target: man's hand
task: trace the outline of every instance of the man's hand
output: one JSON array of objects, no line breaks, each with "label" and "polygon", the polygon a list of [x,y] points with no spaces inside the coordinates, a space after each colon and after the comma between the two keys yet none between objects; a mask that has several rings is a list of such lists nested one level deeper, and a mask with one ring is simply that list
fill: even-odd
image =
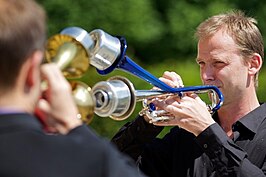
[{"label": "man's hand", "polygon": [[44,81],[47,82],[47,89],[42,92],[43,97],[39,101],[36,108],[36,113],[37,115],[47,127],[46,127],[49,132],[64,134],[66,134],[72,129],[82,124],[82,121],[77,118],[78,110],[76,105],[73,99],[70,85],[64,77],[59,69],[56,64],[50,63],[48,64],[43,64],[41,67],[41,73]]},{"label": "man's hand", "polygon": [[195,94],[191,93],[181,98],[177,96],[176,97],[172,97],[166,100],[161,101],[155,100],[154,104],[160,109],[162,109],[166,111],[171,114],[174,118],[168,121],[161,121],[153,123],[154,125],[161,126],[178,126],[192,133],[196,136],[197,136],[208,127],[214,123],[215,123],[208,110],[206,104]]},{"label": "man's hand", "polygon": [[[184,87],[183,82],[181,78],[177,73],[169,71],[165,71],[162,76],[158,79],[171,87],[175,88]],[[143,116],[146,122],[150,123],[151,120],[144,114]],[[159,96],[159,98],[164,100],[165,99],[167,98],[164,96]],[[159,88],[155,87],[153,87],[152,90],[160,90]]]}]

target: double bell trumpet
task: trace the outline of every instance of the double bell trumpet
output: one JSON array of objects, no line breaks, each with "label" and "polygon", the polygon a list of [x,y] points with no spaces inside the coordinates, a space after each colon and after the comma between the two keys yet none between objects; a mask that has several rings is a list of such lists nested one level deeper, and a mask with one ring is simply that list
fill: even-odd
[{"label": "double bell trumpet", "polygon": [[[178,95],[182,96],[183,93],[188,92],[202,93],[209,92],[215,95],[210,97],[212,102],[211,106],[209,106],[211,114],[212,113],[219,109],[223,103],[223,95],[217,87],[208,85],[202,86],[197,86],[178,88],[172,88],[142,68],[130,59],[126,54],[127,44],[125,38],[121,37],[114,37],[99,29],[94,30],[89,33],[83,29],[78,27],[70,27],[62,30],[56,37],[62,39],[60,46],[64,46],[66,42],[69,42],[74,45],[77,45],[81,53],[82,62],[87,60],[85,66],[88,63],[94,66],[99,74],[105,75],[111,72],[115,69],[119,69],[128,72],[161,89],[160,93]],[[99,82],[93,89],[93,96],[95,99],[95,113],[103,117],[109,116],[117,120],[122,120],[129,116],[134,108],[134,102],[140,98],[139,93],[147,91],[133,91],[131,84],[124,79],[111,79],[102,85]],[[117,80],[124,83],[129,91],[127,96],[120,98],[121,94],[116,94],[117,91],[121,90],[120,85],[114,84]],[[111,92],[104,92],[103,89],[109,89]],[[151,91],[149,94],[142,97],[151,97]],[[110,105],[105,102],[107,100],[111,103],[116,103]],[[119,101],[130,104],[120,104]],[[154,90],[152,95],[156,95]],[[125,99],[130,97],[132,100]],[[145,98],[143,102],[147,102]],[[66,37],[67,41],[65,41]],[[112,93],[112,95],[108,94]]]},{"label": "double bell trumpet", "polygon": [[[150,122],[165,121],[175,118],[170,116],[163,110],[157,110],[152,103],[153,99],[157,99],[161,97],[165,98],[166,97],[175,95],[182,96],[177,93],[172,93],[161,90],[135,90],[134,86],[129,80],[124,77],[120,76],[113,76],[106,81],[102,81],[95,84],[92,88],[92,92],[96,99],[95,113],[103,118],[108,116],[115,120],[123,120],[129,117],[133,111],[137,102],[142,101],[143,108],[140,114],[145,115],[149,118]],[[210,94],[212,101],[210,105],[207,105],[210,112],[219,102],[217,98],[216,91],[213,89],[203,90],[199,87],[195,86],[188,89],[198,94],[206,93]],[[183,87],[179,89],[182,91]]]}]

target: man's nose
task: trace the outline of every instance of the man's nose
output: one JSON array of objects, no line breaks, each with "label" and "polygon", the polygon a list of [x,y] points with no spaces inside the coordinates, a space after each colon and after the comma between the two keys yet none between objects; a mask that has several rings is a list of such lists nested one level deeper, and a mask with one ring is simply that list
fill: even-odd
[{"label": "man's nose", "polygon": [[214,80],[215,76],[213,68],[210,66],[206,66],[203,70],[202,68],[201,75],[202,79],[204,82],[204,84],[207,80],[207,82],[210,81]]}]

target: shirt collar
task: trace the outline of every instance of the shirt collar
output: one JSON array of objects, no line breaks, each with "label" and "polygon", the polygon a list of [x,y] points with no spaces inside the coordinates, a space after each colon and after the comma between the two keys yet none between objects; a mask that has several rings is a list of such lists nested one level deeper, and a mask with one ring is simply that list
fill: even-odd
[{"label": "shirt collar", "polygon": [[10,107],[5,108],[1,107],[0,110],[0,115],[5,114],[12,114],[19,113],[23,113],[26,112],[19,109],[13,108],[8,108]]},{"label": "shirt collar", "polygon": [[249,130],[255,134],[256,134],[262,122],[266,117],[266,103],[263,104],[257,108],[246,115],[236,122],[236,126],[238,124],[244,125],[242,126]]},{"label": "shirt collar", "polygon": [[[266,117],[266,103],[263,103],[257,108],[252,111],[237,121],[233,126],[233,131],[239,131],[241,134],[241,129],[242,131],[244,127],[245,130],[249,130],[253,135],[257,133],[258,129],[262,122]],[[219,122],[218,115],[217,111],[213,116],[214,120],[217,122]]]}]

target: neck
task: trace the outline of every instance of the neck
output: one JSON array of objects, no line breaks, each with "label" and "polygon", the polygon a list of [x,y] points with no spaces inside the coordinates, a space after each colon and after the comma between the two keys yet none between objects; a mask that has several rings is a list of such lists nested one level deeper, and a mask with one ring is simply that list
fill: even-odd
[{"label": "neck", "polygon": [[260,106],[260,105],[256,96],[257,95],[250,97],[242,97],[242,99],[240,100],[236,100],[232,102],[228,103],[226,103],[218,110],[218,114],[219,120],[220,125],[229,136],[233,135],[232,134],[232,125],[237,121],[247,114],[255,109]]},{"label": "neck", "polygon": [[29,106],[30,100],[28,99],[26,99],[22,96],[16,92],[14,91],[15,92],[10,92],[3,94],[1,94],[0,99],[0,109],[3,110],[7,110],[19,112],[26,112],[31,113],[32,111],[32,109],[30,109],[30,104]]}]

